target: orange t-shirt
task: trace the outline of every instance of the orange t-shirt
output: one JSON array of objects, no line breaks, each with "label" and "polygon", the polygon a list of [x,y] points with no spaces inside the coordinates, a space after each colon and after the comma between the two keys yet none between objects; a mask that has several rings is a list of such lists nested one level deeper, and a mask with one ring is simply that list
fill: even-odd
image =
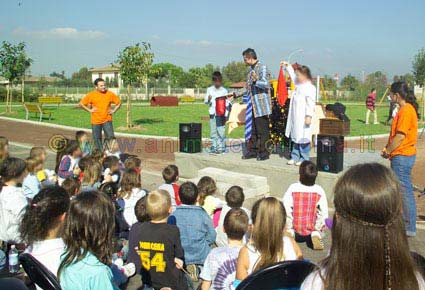
[{"label": "orange t-shirt", "polygon": [[107,112],[111,107],[112,103],[116,105],[120,104],[120,98],[112,92],[107,90],[104,94],[96,90],[90,92],[82,99],[80,103],[86,106],[91,104],[92,108],[97,108],[97,112],[91,113],[91,124],[96,125],[101,124],[112,121],[112,116]]},{"label": "orange t-shirt", "polygon": [[418,119],[416,111],[414,107],[410,104],[406,104],[400,109],[398,113],[395,117],[392,124],[391,129],[391,134],[389,140],[390,143],[398,132],[404,134],[405,138],[399,147],[391,153],[390,159],[397,155],[410,156],[415,155],[417,150],[416,148],[416,144],[418,136]]}]

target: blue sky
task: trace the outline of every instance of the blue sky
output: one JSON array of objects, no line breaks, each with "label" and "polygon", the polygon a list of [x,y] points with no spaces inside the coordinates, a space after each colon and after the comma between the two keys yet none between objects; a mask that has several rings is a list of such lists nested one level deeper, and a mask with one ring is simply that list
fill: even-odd
[{"label": "blue sky", "polygon": [[2,0],[0,12],[0,39],[14,42],[25,41],[28,46],[28,52],[34,60],[31,70],[32,74],[47,74],[51,72],[64,70],[69,75],[83,66],[93,67],[107,65],[114,61],[120,49],[128,45],[144,41],[151,42],[155,55],[155,62],[172,62],[185,68],[210,63],[221,66],[233,60],[241,60],[241,52],[248,47],[256,49],[260,59],[276,73],[281,59],[285,59],[291,51],[301,48],[305,51],[291,59],[310,66],[314,74],[325,74],[332,75],[337,72],[342,76],[350,73],[360,78],[363,70],[367,73],[379,70],[385,71],[389,76],[410,72],[412,59],[419,49],[425,46],[425,0],[368,0],[345,1],[325,0],[288,1],[284,0],[255,1],[157,0],[146,1],[74,0]]}]

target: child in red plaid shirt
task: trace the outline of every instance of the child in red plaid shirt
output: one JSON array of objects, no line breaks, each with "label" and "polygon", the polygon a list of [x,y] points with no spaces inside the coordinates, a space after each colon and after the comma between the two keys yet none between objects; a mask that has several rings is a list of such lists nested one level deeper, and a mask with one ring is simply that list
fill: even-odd
[{"label": "child in red plaid shirt", "polygon": [[315,184],[318,172],[315,164],[310,161],[304,161],[301,165],[299,171],[300,178],[298,182],[291,185],[283,196],[283,201],[287,216],[286,228],[288,233],[298,241],[311,241],[314,250],[323,250],[324,246],[322,240],[322,232],[325,227],[325,219],[328,218],[328,205],[326,195],[323,189],[320,185]]}]

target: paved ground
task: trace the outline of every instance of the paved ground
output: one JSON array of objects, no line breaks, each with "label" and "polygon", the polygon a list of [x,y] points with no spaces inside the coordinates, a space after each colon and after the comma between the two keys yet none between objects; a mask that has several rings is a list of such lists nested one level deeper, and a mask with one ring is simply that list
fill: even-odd
[{"label": "paved ground", "polygon": [[[12,142],[17,142],[17,144],[12,143],[11,149],[12,155],[24,158],[28,156],[29,148],[35,145],[48,147],[48,141],[54,134],[61,134],[72,139],[74,132],[31,124],[24,124],[11,121],[0,120],[0,135],[4,135]],[[150,152],[149,153],[147,139],[141,138],[137,138],[136,143],[141,150],[135,152],[142,158],[143,162],[142,177],[143,187],[149,190],[157,188],[162,182],[160,171],[166,164],[173,162],[173,150]],[[425,221],[425,196],[418,200],[418,236],[409,240],[411,250],[419,253],[425,256],[425,223],[420,221]],[[413,174],[413,182],[421,188],[425,188],[425,181],[423,177],[425,172],[425,140],[420,140],[418,144],[419,151]],[[330,235],[328,234],[324,239],[326,249],[323,251],[313,251],[305,246],[305,244],[300,244],[305,257],[315,262],[319,261],[325,257],[329,250],[330,242]],[[140,285],[140,277],[134,277],[130,282],[127,289],[137,289]],[[50,152],[48,155],[47,167],[54,168],[54,153]],[[376,151],[383,147],[386,141],[385,139],[379,139],[374,142]],[[349,148],[358,148],[361,146],[360,142],[356,141],[348,144]],[[157,146],[162,149],[162,141],[158,141]]]}]

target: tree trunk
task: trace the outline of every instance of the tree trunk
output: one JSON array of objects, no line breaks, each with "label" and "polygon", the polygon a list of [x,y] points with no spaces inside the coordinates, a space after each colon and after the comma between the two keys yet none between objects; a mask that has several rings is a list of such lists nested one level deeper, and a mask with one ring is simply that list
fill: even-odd
[{"label": "tree trunk", "polygon": [[10,88],[9,104],[9,110],[8,110],[10,114],[12,111],[13,95],[13,84]]},{"label": "tree trunk", "polygon": [[24,77],[22,77],[21,90],[21,95],[22,99],[21,102],[24,103],[25,103],[24,90],[24,83],[25,85],[24,81]]},{"label": "tree trunk", "polygon": [[131,112],[131,86],[129,85],[127,85],[127,103],[126,114],[126,118],[127,128],[131,128],[132,127]]},{"label": "tree trunk", "polygon": [[6,87],[7,92],[6,94],[6,98],[5,111],[7,114],[9,106],[10,89],[10,84],[8,83]]},{"label": "tree trunk", "polygon": [[148,88],[148,84],[146,79],[145,84],[145,97],[149,102]]},{"label": "tree trunk", "polygon": [[425,111],[425,83],[422,87],[422,110],[421,119],[422,121],[425,120],[425,115],[424,117]]}]

